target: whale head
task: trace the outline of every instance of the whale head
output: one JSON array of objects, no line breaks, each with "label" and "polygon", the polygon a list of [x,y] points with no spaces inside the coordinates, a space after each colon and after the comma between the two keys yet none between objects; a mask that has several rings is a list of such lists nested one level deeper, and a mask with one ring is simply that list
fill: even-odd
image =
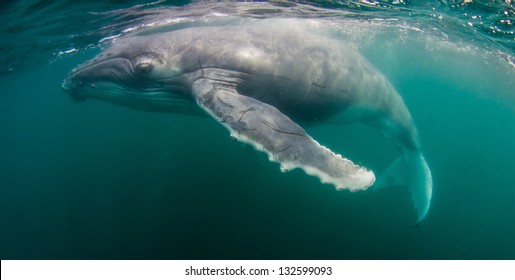
[{"label": "whale head", "polygon": [[184,81],[180,65],[181,61],[170,52],[169,43],[161,36],[137,36],[120,39],[89,61],[74,68],[62,84],[63,89],[71,95],[75,100],[82,101],[88,99],[98,99],[141,110],[160,111],[174,111],[183,105],[184,101],[190,101],[186,89],[187,85]]}]

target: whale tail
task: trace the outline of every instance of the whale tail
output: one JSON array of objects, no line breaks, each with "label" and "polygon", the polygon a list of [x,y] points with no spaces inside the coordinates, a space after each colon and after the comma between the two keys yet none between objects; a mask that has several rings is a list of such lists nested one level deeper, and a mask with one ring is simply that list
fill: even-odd
[{"label": "whale tail", "polygon": [[432,178],[430,169],[423,155],[420,151],[405,151],[400,157],[396,159],[379,179],[376,183],[376,188],[379,188],[396,185],[407,185],[409,189],[413,203],[418,215],[416,225],[425,218],[429,209],[432,193]]}]

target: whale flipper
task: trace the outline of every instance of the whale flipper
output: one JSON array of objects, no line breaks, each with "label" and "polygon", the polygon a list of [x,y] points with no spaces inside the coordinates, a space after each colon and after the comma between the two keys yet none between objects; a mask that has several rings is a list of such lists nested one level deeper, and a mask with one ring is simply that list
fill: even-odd
[{"label": "whale flipper", "polygon": [[279,163],[283,171],[301,168],[308,174],[318,177],[322,182],[332,184],[338,189],[347,189],[352,191],[363,190],[372,185],[376,179],[373,172],[354,164],[353,162],[333,152],[320,144],[311,137],[297,124],[274,107],[247,96],[240,95],[233,86],[221,84],[211,79],[202,78],[193,83],[193,95],[199,105],[207,112],[226,127],[234,138],[242,142],[248,143],[258,150],[266,152],[270,160]]}]

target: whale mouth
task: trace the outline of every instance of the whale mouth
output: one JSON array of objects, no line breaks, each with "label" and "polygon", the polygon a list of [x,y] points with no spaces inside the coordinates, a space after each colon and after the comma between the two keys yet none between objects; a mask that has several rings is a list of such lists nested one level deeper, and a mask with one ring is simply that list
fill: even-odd
[{"label": "whale mouth", "polygon": [[67,78],[62,82],[62,88],[73,96],[74,95],[78,95],[78,92],[82,91],[87,88],[95,87],[97,83],[105,81],[115,83],[126,83],[131,80],[131,76],[133,72],[132,64],[129,59],[121,58],[109,58],[111,59],[100,61],[92,60],[81,65],[73,69]]},{"label": "whale mouth", "polygon": [[62,83],[62,89],[66,92],[76,101],[83,101],[89,98],[98,98],[110,95],[119,98],[126,96],[138,97],[142,99],[147,98],[153,98],[157,96],[168,96],[162,84],[156,83],[146,79],[135,77],[133,66],[130,60],[125,58],[117,57],[100,61],[94,59],[79,66],[73,69],[69,75]]},{"label": "whale mouth", "polygon": [[180,85],[174,84],[169,81],[163,81],[146,78],[135,75],[130,60],[123,58],[111,58],[107,60],[88,62],[72,70],[70,74],[62,83],[62,89],[76,102],[82,102],[89,99],[94,99],[108,102],[139,110],[152,111],[183,111],[190,115],[191,102],[181,94],[185,90]]}]

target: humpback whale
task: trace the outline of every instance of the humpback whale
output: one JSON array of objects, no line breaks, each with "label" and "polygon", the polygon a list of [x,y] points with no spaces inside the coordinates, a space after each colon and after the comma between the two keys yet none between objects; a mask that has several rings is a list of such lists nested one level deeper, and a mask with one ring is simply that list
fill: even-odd
[{"label": "humpback whale", "polygon": [[[98,99],[137,109],[192,114],[203,110],[229,130],[231,136],[267,154],[270,160],[279,163],[283,171],[298,168],[337,188],[353,191],[364,190],[372,186],[407,185],[418,217],[417,222],[423,220],[429,209],[432,190],[431,172],[422,152],[416,127],[404,101],[384,75],[379,71],[352,46],[344,42],[285,24],[241,24],[237,25],[190,27],[181,29],[138,33],[119,38],[94,58],[73,69],[61,86],[75,99]],[[334,121],[361,121],[378,129],[382,135],[392,140],[400,152],[400,156],[377,181],[373,172],[332,151],[317,142],[300,126]]]}]

